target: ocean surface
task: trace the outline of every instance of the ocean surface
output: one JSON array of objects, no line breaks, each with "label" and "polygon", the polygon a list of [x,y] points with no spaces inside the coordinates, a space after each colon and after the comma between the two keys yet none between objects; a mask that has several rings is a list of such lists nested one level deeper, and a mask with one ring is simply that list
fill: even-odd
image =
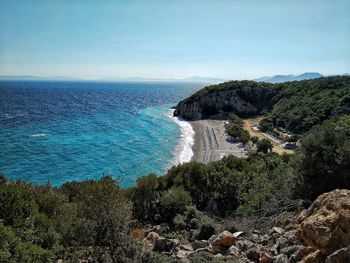
[{"label": "ocean surface", "polygon": [[96,179],[105,174],[109,174],[118,179],[123,187],[131,186],[138,177],[152,172],[162,176],[171,165],[191,160],[194,131],[189,124],[173,117],[171,107],[203,86],[197,83],[133,82],[47,82],[1,81],[0,89],[0,172],[10,179],[20,179],[36,184],[44,184],[48,182],[55,186],[74,180]]}]

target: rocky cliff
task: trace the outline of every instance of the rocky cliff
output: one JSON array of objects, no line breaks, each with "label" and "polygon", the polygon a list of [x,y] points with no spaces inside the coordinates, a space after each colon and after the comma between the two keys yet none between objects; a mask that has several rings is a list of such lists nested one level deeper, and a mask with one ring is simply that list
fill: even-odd
[{"label": "rocky cliff", "polygon": [[217,85],[209,86],[201,90],[190,97],[178,103],[175,109],[174,115],[182,117],[189,120],[198,120],[206,118],[214,118],[221,119],[226,118],[229,113],[234,113],[242,117],[247,117],[257,115],[264,110],[269,110],[281,97],[282,90],[277,88],[272,88],[272,86],[266,83],[259,83],[251,81],[232,81]]}]

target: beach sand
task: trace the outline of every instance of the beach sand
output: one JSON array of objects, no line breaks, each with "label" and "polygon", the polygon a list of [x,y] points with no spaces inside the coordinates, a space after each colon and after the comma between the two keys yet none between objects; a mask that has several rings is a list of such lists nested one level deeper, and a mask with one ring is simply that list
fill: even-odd
[{"label": "beach sand", "polygon": [[195,161],[205,163],[212,161],[219,160],[223,157],[230,154],[234,155],[238,157],[247,157],[247,154],[243,148],[240,143],[233,143],[225,132],[225,121],[219,120],[201,120],[197,121],[189,121],[195,132],[195,136],[193,150],[193,156],[191,161]]}]

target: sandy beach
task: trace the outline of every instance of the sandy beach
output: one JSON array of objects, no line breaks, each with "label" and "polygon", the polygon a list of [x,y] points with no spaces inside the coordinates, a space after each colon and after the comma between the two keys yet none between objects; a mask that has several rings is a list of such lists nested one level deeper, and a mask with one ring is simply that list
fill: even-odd
[{"label": "sandy beach", "polygon": [[201,120],[197,121],[189,121],[195,132],[194,146],[192,147],[193,151],[193,155],[191,161],[195,161],[205,163],[212,161],[219,160],[223,157],[231,154],[240,157],[247,157],[247,154],[243,148],[240,143],[233,143],[225,132],[225,121],[219,120]]}]

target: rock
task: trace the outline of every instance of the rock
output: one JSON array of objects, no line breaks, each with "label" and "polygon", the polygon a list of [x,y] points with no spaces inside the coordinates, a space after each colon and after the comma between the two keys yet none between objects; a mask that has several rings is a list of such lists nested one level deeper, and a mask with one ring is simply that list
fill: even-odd
[{"label": "rock", "polygon": [[298,220],[301,222],[297,235],[309,245],[315,247],[320,250],[323,254],[327,255],[331,254],[337,250],[350,245],[350,190],[342,190],[335,190],[324,194],[318,197],[307,211],[303,211]]},{"label": "rock", "polygon": [[157,239],[156,238],[154,245],[154,251],[163,252],[170,252],[174,250],[178,245],[179,247],[180,241],[176,239],[168,239],[161,237]]},{"label": "rock", "polygon": [[310,254],[316,251],[318,249],[309,246],[305,247],[306,246],[303,246],[298,250],[290,257],[291,261],[296,262],[298,262],[305,257]]},{"label": "rock", "polygon": [[336,251],[332,254],[327,257],[325,261],[325,263],[339,263],[350,262],[350,246],[348,246],[348,247],[340,249]]},{"label": "rock", "polygon": [[216,240],[217,235],[212,235],[208,240],[209,243],[212,243],[215,238]]},{"label": "rock", "polygon": [[155,241],[158,239],[159,239],[159,234],[155,232],[149,232],[147,236],[142,240],[142,245],[144,250],[152,250],[154,246]]},{"label": "rock", "polygon": [[288,256],[290,256],[297,251],[304,247],[305,246],[299,245],[293,245],[291,246],[285,247],[281,249],[280,250],[279,252]]},{"label": "rock", "polygon": [[287,256],[283,254],[280,254],[276,256],[275,255],[273,263],[289,263],[288,257]]},{"label": "rock", "polygon": [[256,261],[258,261],[260,257],[260,251],[258,247],[254,246],[252,246],[252,247],[248,249],[245,253],[246,257],[251,260]]},{"label": "rock", "polygon": [[264,252],[261,252],[259,259],[259,263],[272,263],[273,261],[274,260],[272,255],[267,252],[263,251]]},{"label": "rock", "polygon": [[196,240],[192,242],[192,247],[195,251],[196,250],[200,248],[204,248],[208,246],[209,244],[210,243],[206,240]]},{"label": "rock", "polygon": [[181,244],[180,247],[182,250],[189,251],[193,251],[194,250],[191,244]]},{"label": "rock", "polygon": [[158,233],[154,232],[149,232],[147,236],[146,235],[146,239],[152,243],[154,243],[156,239],[158,239],[160,237]]},{"label": "rock", "polygon": [[273,227],[270,231],[269,233],[270,235],[274,233],[276,233],[280,235],[284,232],[283,231],[282,228],[278,227]]},{"label": "rock", "polygon": [[210,92],[205,91],[199,96],[192,96],[178,103],[174,111],[174,115],[183,117],[189,120],[198,120],[215,115],[216,115],[222,118],[227,118],[228,114],[234,112],[240,116],[249,116],[256,115],[265,109],[271,108],[275,102],[279,99],[280,89],[270,89],[262,87],[249,87],[248,83],[246,87],[234,88],[223,90],[217,90]]},{"label": "rock", "polygon": [[236,242],[238,247],[241,251],[245,251],[250,247],[255,245],[251,242],[251,241],[243,239],[244,240],[239,240]]},{"label": "rock", "polygon": [[160,225],[157,225],[153,226],[153,227],[151,231],[156,233],[160,235],[161,233],[162,235],[162,227]]},{"label": "rock", "polygon": [[325,258],[323,254],[322,254],[320,250],[315,250],[317,251],[313,252],[305,257],[305,258],[300,261],[300,263],[322,263],[324,262],[324,258]]},{"label": "rock", "polygon": [[184,259],[186,258],[193,253],[195,252],[191,251],[186,251],[180,250],[176,253],[176,257],[179,259]]},{"label": "rock", "polygon": [[213,240],[209,241],[209,244],[210,242],[212,246],[220,246],[225,248],[229,248],[231,246],[235,244],[236,239],[234,235],[228,231],[223,231],[223,232],[216,236]]},{"label": "rock", "polygon": [[245,234],[244,233],[243,231],[239,231],[234,233],[233,232],[233,236],[236,238]]},{"label": "rock", "polygon": [[240,259],[240,252],[239,248],[233,245],[234,246],[232,246],[229,248],[228,249],[226,252],[226,254],[233,256],[238,259],[239,257]]}]

